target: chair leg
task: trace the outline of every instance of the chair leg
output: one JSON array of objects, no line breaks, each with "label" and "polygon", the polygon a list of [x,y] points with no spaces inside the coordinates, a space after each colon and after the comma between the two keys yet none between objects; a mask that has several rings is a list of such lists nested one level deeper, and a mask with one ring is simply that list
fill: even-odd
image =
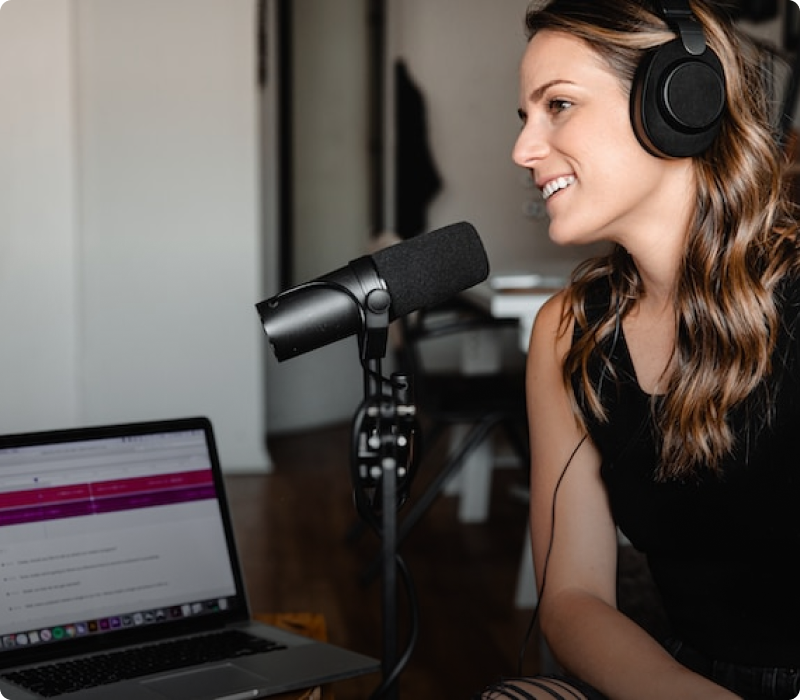
[{"label": "chair leg", "polygon": [[[446,493],[459,495],[458,508],[458,518],[461,523],[483,523],[488,517],[491,498],[491,487],[495,456],[494,447],[490,440],[484,440],[466,457],[457,478],[450,479]],[[529,462],[529,451],[527,443],[527,435],[523,436],[519,423],[509,416],[501,421],[503,432],[514,454],[519,461],[519,467],[526,476],[525,483],[528,483],[527,473]]]},{"label": "chair leg", "polygon": [[[492,478],[494,467],[494,447],[490,439],[486,439],[475,445],[469,454],[464,457],[462,465],[458,472],[449,482],[450,487],[444,493],[457,495],[458,500],[458,520],[462,523],[478,523],[487,521],[490,507]],[[454,490],[451,485],[457,486]]]},{"label": "chair leg", "polygon": [[526,527],[526,531],[518,575],[515,599],[515,606],[517,609],[526,608],[535,608],[538,602],[538,594],[536,585],[531,543],[531,535],[529,527]]},{"label": "chair leg", "polygon": [[510,445],[519,458],[523,468],[527,470],[530,462],[530,453],[527,434],[521,429],[519,424],[508,418],[503,424]]}]

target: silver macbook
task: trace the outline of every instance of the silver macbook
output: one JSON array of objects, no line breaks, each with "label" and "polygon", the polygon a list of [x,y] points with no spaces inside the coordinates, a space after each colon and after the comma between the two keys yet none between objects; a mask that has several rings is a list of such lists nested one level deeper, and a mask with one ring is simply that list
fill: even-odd
[{"label": "silver macbook", "polygon": [[[61,700],[240,700],[258,698],[379,671],[379,660],[251,620],[211,424],[205,417],[0,436],[0,694],[10,700],[57,698]],[[275,575],[280,577],[280,562],[274,562]]]}]

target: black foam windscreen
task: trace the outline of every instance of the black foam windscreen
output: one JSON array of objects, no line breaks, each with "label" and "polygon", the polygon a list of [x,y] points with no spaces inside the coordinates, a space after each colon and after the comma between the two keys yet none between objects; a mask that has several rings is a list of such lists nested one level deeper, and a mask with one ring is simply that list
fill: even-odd
[{"label": "black foam windscreen", "polygon": [[489,271],[488,259],[478,234],[470,224],[462,222],[420,235],[384,249],[371,256],[363,256],[328,274],[281,293],[256,305],[263,325],[277,359],[281,361],[360,332],[362,338],[372,319],[386,317],[390,321],[417,310],[437,305],[486,279]]},{"label": "black foam windscreen", "polygon": [[407,240],[379,251],[372,256],[373,262],[379,274],[385,282],[391,297],[391,317],[397,318],[424,307],[434,306],[447,300],[456,294],[485,280],[489,273],[489,263],[482,243],[475,228],[467,222],[460,222]]}]

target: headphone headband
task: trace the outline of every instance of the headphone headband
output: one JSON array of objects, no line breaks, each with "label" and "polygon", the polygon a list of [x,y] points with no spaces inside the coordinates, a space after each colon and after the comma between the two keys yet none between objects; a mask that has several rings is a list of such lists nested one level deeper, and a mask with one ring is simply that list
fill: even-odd
[{"label": "headphone headband", "polygon": [[703,30],[686,1],[676,0],[662,0],[661,5],[662,15],[665,20],[678,34],[687,52],[695,56],[701,55],[706,50],[706,42]]}]

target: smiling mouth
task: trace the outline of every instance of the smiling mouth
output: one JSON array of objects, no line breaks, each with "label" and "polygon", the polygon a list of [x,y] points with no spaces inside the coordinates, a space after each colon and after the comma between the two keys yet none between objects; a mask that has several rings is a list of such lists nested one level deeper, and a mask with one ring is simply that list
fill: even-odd
[{"label": "smiling mouth", "polygon": [[557,178],[547,183],[542,189],[542,194],[545,201],[546,201],[554,194],[572,185],[576,179],[574,176],[566,176]]}]

